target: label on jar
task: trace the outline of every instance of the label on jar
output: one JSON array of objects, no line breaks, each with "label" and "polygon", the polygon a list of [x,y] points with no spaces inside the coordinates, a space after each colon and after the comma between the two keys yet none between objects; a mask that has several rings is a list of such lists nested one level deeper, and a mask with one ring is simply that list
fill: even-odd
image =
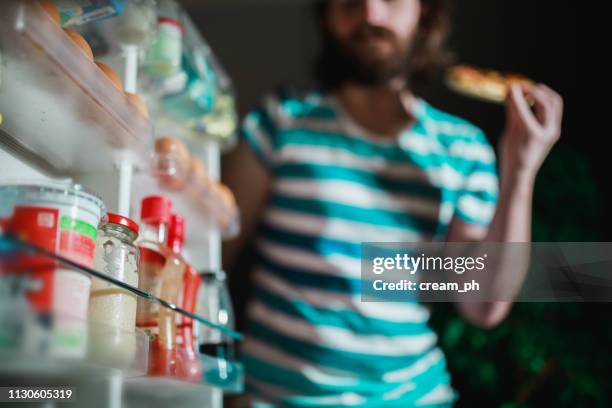
[{"label": "label on jar", "polygon": [[90,285],[90,277],[69,269],[56,268],[54,275],[55,286],[53,296],[55,300],[51,349],[54,355],[68,357],[81,357],[85,354],[87,343],[87,329],[86,324]]},{"label": "label on jar", "polygon": [[[20,206],[15,209],[7,228],[9,232],[16,234],[19,238],[36,246],[55,253],[57,241],[59,210],[52,208]],[[50,256],[27,253],[21,253],[15,271],[31,271],[30,275],[32,280],[28,294],[28,298],[35,310],[39,312],[47,312],[51,310],[53,305],[54,275],[53,270],[55,262]]]},{"label": "label on jar", "polygon": [[62,216],[60,220],[60,240],[59,253],[69,259],[86,267],[92,267],[94,258],[95,242],[97,231],[95,227],[86,222],[66,216]]}]

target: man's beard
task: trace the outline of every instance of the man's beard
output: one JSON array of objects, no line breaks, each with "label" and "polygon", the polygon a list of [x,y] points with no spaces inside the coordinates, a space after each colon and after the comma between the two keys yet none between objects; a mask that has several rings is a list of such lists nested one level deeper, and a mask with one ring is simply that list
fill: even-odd
[{"label": "man's beard", "polygon": [[[327,89],[334,89],[346,82],[353,82],[364,86],[375,87],[387,85],[391,81],[397,78],[404,78],[407,74],[407,67],[409,51],[408,46],[402,46],[393,34],[384,28],[365,25],[356,31],[352,38],[345,44],[340,42],[331,33],[324,31],[323,37],[322,51],[317,62],[316,74],[323,87]],[[366,40],[369,35],[388,42],[393,47],[393,52],[387,57],[378,59],[364,57],[350,45],[353,42]]]}]

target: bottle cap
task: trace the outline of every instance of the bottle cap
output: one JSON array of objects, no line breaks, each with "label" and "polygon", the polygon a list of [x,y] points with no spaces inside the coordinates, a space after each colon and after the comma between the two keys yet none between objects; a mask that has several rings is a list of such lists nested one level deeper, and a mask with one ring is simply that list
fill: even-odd
[{"label": "bottle cap", "polygon": [[171,201],[167,198],[162,196],[150,196],[143,199],[141,206],[141,221],[147,223],[168,223],[170,220],[172,205]]},{"label": "bottle cap", "polygon": [[183,31],[183,27],[180,21],[176,19],[169,17],[162,16],[158,18],[158,23],[161,24],[166,24],[174,26],[180,30],[182,33]]},{"label": "bottle cap", "polygon": [[185,219],[181,215],[171,214],[168,230],[168,247],[172,249],[175,252],[180,252],[183,247],[185,236]]},{"label": "bottle cap", "polygon": [[137,234],[139,231],[139,227],[137,223],[130,219],[121,215],[113,213],[107,213],[107,217],[108,223],[116,224],[124,226],[128,228]]}]

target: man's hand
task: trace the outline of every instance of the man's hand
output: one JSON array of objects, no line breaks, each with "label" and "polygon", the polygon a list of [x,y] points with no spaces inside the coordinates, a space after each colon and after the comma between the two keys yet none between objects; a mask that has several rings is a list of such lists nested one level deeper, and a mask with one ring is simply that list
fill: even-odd
[{"label": "man's hand", "polygon": [[533,181],[544,160],[552,147],[560,137],[563,108],[563,101],[560,95],[545,85],[537,85],[526,94],[534,100],[533,111],[529,106],[523,90],[518,84],[512,87],[506,106],[507,119],[500,146],[500,157],[502,172],[512,179],[525,179]]}]

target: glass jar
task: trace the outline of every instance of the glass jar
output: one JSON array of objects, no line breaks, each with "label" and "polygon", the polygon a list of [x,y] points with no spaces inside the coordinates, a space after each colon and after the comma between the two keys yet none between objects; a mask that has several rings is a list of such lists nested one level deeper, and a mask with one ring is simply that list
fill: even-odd
[{"label": "glass jar", "polygon": [[[242,366],[235,361],[235,344],[231,337],[214,328],[200,324],[195,327],[202,366],[204,381],[209,384],[229,392],[241,392],[244,372]],[[213,323],[234,330],[234,315],[227,284],[225,272],[221,271],[200,273],[201,281],[197,304],[196,313]]]},{"label": "glass jar", "polygon": [[[230,296],[226,284],[226,275],[224,271],[215,271],[213,272],[202,272],[200,275],[201,280],[196,309],[196,313],[213,323],[226,327],[230,329],[234,329],[234,316]],[[219,330],[204,325],[200,325],[197,333],[199,345],[205,345],[226,343],[232,341]]]},{"label": "glass jar", "polygon": [[[97,278],[93,278],[89,307],[89,320],[96,335],[90,339],[90,354],[93,359],[111,360],[114,366],[130,366],[134,358],[136,351],[135,331],[136,319],[137,298],[135,294],[123,288]],[[133,221],[125,217],[115,214],[108,214],[106,223],[102,224],[99,230],[95,249],[94,268],[101,273],[134,287],[138,287],[139,249],[134,243],[138,235],[138,225]]]}]

